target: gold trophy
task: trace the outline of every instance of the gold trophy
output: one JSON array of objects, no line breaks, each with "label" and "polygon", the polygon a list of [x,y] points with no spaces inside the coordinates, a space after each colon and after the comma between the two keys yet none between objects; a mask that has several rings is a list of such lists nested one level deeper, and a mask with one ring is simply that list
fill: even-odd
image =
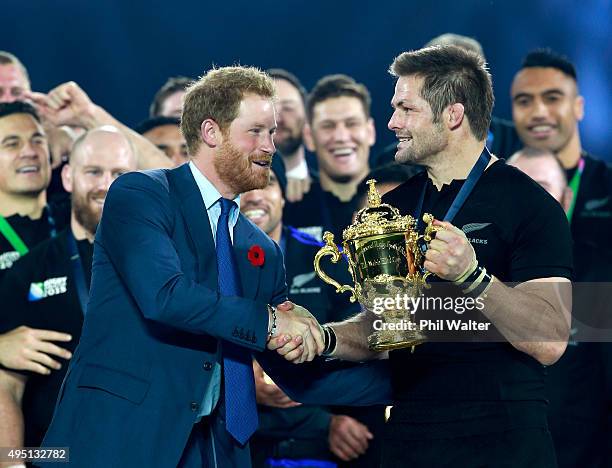
[{"label": "gold trophy", "polygon": [[[317,274],[323,281],[335,287],[337,293],[351,292],[350,302],[357,301],[370,311],[376,312],[376,304],[379,308],[386,297],[393,299],[405,294],[410,297],[419,297],[426,286],[426,278],[431,274],[423,271],[424,256],[420,248],[421,241],[430,242],[432,233],[440,229],[432,225],[434,218],[429,214],[424,214],[423,219],[426,225],[424,235],[419,235],[416,230],[417,221],[410,215],[401,216],[397,208],[381,202],[381,197],[375,186],[376,181],[372,179],[366,182],[369,186],[367,206],[358,212],[355,222],[343,231],[343,252],[347,257],[354,286],[342,285],[325,273],[319,263],[323,257],[330,256],[333,263],[337,263],[341,259],[342,255],[335,243],[333,233],[325,232],[323,236],[325,244],[317,253],[314,260],[314,267]],[[368,337],[368,345],[374,352],[415,346],[425,341],[426,337],[417,329],[409,310],[395,308],[379,311],[381,322],[380,328]]]}]

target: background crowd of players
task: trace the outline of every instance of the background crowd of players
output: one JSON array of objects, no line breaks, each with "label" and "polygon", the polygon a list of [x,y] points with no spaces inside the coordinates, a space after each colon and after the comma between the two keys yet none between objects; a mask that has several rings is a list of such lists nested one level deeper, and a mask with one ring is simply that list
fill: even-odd
[{"label": "background crowd of players", "polygon": [[[133,170],[177,166],[190,160],[186,144],[179,128],[183,96],[192,79],[184,77],[170,78],[155,95],[146,120],[131,130],[98,105],[74,82],[65,83],[45,94],[32,91],[26,67],[12,53],[0,52],[0,447],[39,446],[49,423],[65,372],[79,339],[90,278],[94,236],[109,186],[120,175]],[[355,305],[316,278],[312,261],[324,231],[332,231],[338,240],[357,210],[365,205],[366,179],[375,178],[382,194],[396,187],[421,169],[394,163],[395,144],[379,154],[370,154],[376,139],[368,89],[355,78],[339,74],[322,77],[308,93],[295,75],[283,69],[270,69],[277,89],[277,129],[274,141],[277,151],[269,187],[241,195],[240,210],[283,248],[290,299],[310,310],[320,323],[343,320],[356,312]],[[612,170],[582,147],[578,125],[586,110],[576,71],[570,60],[547,49],[528,53],[509,90],[514,122],[492,118],[487,144],[491,152],[528,174],[562,205],[572,226],[575,282],[610,282],[612,275]],[[316,466],[377,466],[380,453],[380,432],[385,420],[385,407],[348,408],[304,406],[292,401],[254,364],[261,425],[251,444],[254,467],[261,467],[287,459],[295,461],[317,460]],[[612,368],[609,342],[581,342],[573,337],[562,359],[548,369],[549,425],[555,444],[559,466],[612,466]],[[426,45],[452,43],[484,55],[480,44],[472,39],[447,33]],[[576,335],[581,324],[573,323],[572,333]],[[348,275],[340,268],[334,276]]]}]

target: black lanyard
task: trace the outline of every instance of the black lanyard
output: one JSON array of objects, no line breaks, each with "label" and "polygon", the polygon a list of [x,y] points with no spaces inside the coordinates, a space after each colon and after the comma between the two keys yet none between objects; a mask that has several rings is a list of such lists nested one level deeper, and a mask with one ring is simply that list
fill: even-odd
[{"label": "black lanyard", "polygon": [[55,219],[52,212],[51,206],[48,203],[46,206],[47,216],[47,220],[49,228],[51,238],[55,238],[57,234],[57,228]]},{"label": "black lanyard", "polygon": [[[476,184],[484,172],[492,156],[486,146],[485,146],[477,161],[471,170],[467,178],[444,217],[443,220],[452,223],[452,221],[467,199],[473,190]],[[428,182],[427,178],[421,192],[418,204],[414,212],[414,217],[417,221],[417,230],[419,233],[423,222],[421,218]]]},{"label": "black lanyard", "polygon": [[85,275],[79,252],[77,246],[77,244],[71,229],[67,229],[67,246],[74,280],[77,291],[77,293],[83,315],[87,314],[86,313],[89,294],[86,284]]}]

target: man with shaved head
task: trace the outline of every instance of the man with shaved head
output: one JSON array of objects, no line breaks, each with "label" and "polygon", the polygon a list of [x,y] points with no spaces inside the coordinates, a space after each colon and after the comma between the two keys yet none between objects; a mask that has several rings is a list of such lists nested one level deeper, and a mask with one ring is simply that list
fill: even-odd
[{"label": "man with shaved head", "polygon": [[27,70],[21,61],[17,57],[10,53],[5,51],[0,51],[0,102],[13,102],[22,99],[24,92],[30,91],[30,82]]},{"label": "man with shaved head", "polygon": [[[20,340],[10,340],[10,346],[0,346],[9,362],[27,361],[26,370],[4,368],[0,373],[0,446],[39,446],[50,422],[56,398],[67,369],[67,361],[78,344],[89,288],[94,236],[110,184],[120,175],[137,169],[137,158],[133,147],[124,134],[115,127],[107,126],[90,130],[76,141],[67,164],[62,171],[63,186],[72,196],[70,226],[55,237],[37,246],[15,264],[14,268],[6,275],[0,289],[3,305],[0,315],[0,331],[14,330],[18,327],[24,328],[56,330],[48,333],[67,334],[71,339],[62,349],[49,342],[33,355]],[[10,333],[0,337],[2,343]]]},{"label": "man with shaved head", "polygon": [[514,166],[529,176],[550,194],[563,208],[567,214],[572,202],[573,193],[568,183],[564,168],[551,150],[526,147],[512,155],[508,161],[508,164]]}]

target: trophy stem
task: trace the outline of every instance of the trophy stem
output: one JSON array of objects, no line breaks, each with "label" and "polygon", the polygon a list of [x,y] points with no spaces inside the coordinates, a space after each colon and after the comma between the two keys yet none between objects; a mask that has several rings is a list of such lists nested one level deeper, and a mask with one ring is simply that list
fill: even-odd
[{"label": "trophy stem", "polygon": [[384,330],[375,332],[368,337],[368,346],[373,351],[380,352],[411,347],[413,353],[415,347],[428,340],[424,334],[417,330],[391,331]]}]

